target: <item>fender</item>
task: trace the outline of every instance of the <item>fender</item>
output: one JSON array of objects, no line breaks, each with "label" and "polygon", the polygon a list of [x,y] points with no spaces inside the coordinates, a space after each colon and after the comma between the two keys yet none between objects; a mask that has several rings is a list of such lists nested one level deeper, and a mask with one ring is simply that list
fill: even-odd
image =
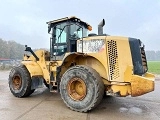
[{"label": "fender", "polygon": [[[62,67],[63,65],[67,68],[66,70],[71,66],[73,66],[70,64],[75,63],[77,65],[87,65],[91,67],[97,71],[100,75],[102,78],[107,79],[108,79],[108,76],[107,71],[105,67],[100,60],[99,60],[93,56],[87,54],[81,53],[72,53],[67,55],[66,54],[66,58],[65,56],[62,63]],[[65,71],[64,69],[63,74]]]},{"label": "fender", "polygon": [[62,65],[67,64],[65,63],[70,63],[78,56],[89,56],[83,53],[80,53],[74,52],[72,53],[67,53],[63,59],[62,61]]},{"label": "fender", "polygon": [[43,76],[43,73],[41,67],[38,65],[39,64],[34,61],[22,61],[21,63],[25,65],[30,74],[31,77],[36,76]]}]

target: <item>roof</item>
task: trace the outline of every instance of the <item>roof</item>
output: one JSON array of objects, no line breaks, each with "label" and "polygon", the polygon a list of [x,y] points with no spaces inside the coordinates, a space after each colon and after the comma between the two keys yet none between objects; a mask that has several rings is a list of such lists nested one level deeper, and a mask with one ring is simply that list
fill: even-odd
[{"label": "roof", "polygon": [[92,26],[87,23],[81,20],[81,19],[74,16],[70,16],[72,17],[66,17],[59,19],[47,22],[47,24],[52,24],[62,22],[68,20],[78,19],[76,20],[79,21],[85,24],[86,24],[86,25],[91,27]]}]

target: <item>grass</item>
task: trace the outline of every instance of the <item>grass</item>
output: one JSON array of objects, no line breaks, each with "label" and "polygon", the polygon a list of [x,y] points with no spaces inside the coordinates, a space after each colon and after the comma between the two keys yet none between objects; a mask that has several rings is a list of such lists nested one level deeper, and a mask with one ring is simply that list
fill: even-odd
[{"label": "grass", "polygon": [[148,64],[148,72],[150,72],[156,74],[160,74],[160,61],[149,61],[147,62]]}]

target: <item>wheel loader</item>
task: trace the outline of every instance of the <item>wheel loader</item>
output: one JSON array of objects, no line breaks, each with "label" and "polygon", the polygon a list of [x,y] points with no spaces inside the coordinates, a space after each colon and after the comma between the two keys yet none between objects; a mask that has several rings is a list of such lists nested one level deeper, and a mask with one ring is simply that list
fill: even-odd
[{"label": "wheel loader", "polygon": [[98,27],[98,34],[92,33],[87,33],[93,29],[89,24],[74,16],[70,17],[67,17],[47,22],[48,26],[48,33],[51,35],[50,40],[50,50],[38,50],[34,52],[31,48],[26,45],[25,51],[30,52],[31,55],[25,54],[21,64],[12,68],[9,75],[9,87],[12,94],[16,97],[20,98],[30,96],[37,88],[42,87],[46,85],[51,92],[60,92],[61,97],[66,105],[71,109],[78,112],[86,112],[91,110],[97,106],[101,101],[104,95],[108,95],[122,97],[129,96],[129,95],[133,97],[138,96],[145,94],[154,90],[154,82],[155,76],[152,74],[147,72],[148,70],[146,57],[144,47],[144,45],[140,39],[133,38],[129,37],[111,36],[103,33],[103,27],[105,24],[104,18],[99,24]]}]

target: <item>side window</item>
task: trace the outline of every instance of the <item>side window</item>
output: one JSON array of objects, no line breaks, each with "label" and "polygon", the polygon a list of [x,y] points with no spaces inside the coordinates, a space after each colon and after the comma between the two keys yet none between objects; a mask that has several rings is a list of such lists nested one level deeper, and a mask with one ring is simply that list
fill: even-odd
[{"label": "side window", "polygon": [[78,31],[79,28],[80,27],[75,24],[74,24],[70,26],[70,36],[75,39],[77,39],[81,37],[79,35],[81,34],[79,30]]},{"label": "side window", "polygon": [[83,38],[81,37],[86,37],[87,33],[86,29],[81,25],[77,23],[75,24],[70,25],[70,39],[69,37],[70,41],[70,51],[73,52],[77,52],[77,40]]},{"label": "side window", "polygon": [[[70,35],[75,37],[75,38],[82,38],[82,37],[86,37],[87,36],[87,32],[88,30],[87,29],[81,26],[81,27],[75,24],[72,25],[70,26]],[[82,32],[84,33],[82,34]],[[83,35],[83,36],[82,36]]]},{"label": "side window", "polygon": [[57,25],[56,28],[56,43],[65,43],[67,41],[66,38],[66,29],[65,24],[60,24],[62,25]]},{"label": "side window", "polygon": [[64,24],[57,25],[56,28],[56,41],[54,47],[54,55],[59,56],[60,56],[67,52],[67,35],[66,30],[67,32],[66,23],[62,23]]}]

